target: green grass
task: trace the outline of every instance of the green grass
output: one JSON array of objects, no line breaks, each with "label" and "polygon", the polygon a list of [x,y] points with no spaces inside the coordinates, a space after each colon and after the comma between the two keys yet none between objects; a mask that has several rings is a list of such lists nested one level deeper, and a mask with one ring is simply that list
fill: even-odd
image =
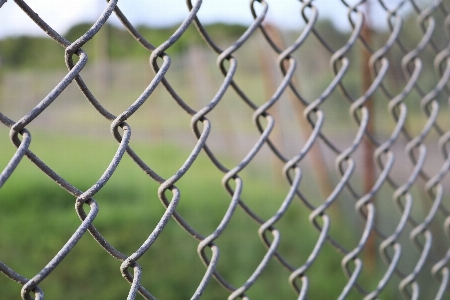
[{"label": "green grass", "polygon": [[[31,278],[54,256],[80,224],[74,208],[75,198],[59,187],[32,164],[28,159],[24,158],[16,170],[0,191],[0,241],[0,260],[24,276]],[[94,197],[101,208],[94,224],[109,242],[119,250],[128,255],[134,252],[150,234],[165,211],[157,196],[158,185],[125,155],[116,172],[102,190]],[[125,299],[130,285],[120,276],[120,263],[109,255],[86,233],[68,256],[41,285],[48,299]],[[171,220],[155,243],[139,262],[144,267],[143,284],[159,299],[185,299],[191,297],[206,270],[196,252],[198,242]],[[100,177],[116,150],[117,144],[112,138],[98,139],[38,134],[32,134],[31,149],[57,172],[79,189],[86,190]],[[177,211],[201,234],[208,235],[217,227],[230,202],[230,197],[221,185],[222,174],[215,168],[203,153],[177,185],[182,193]],[[218,269],[229,282],[238,288],[248,279],[266,252],[257,234],[259,225],[238,208],[227,229],[217,241],[221,251]],[[282,235],[280,251],[292,264],[299,266],[305,262],[319,235],[306,218],[310,212],[296,199],[284,218],[277,225]],[[242,199],[260,215],[267,219],[275,213],[287,193],[287,184],[274,183],[270,175],[251,165],[242,175],[244,179],[244,190]],[[341,257],[330,246],[326,246],[308,274],[311,279],[310,295],[319,295],[324,299],[337,295],[346,282],[340,266]],[[188,150],[175,145],[134,143],[132,148],[157,172],[166,178],[174,174],[189,154]],[[252,299],[294,299],[295,295],[288,284],[289,273],[273,260],[249,293]],[[1,295],[3,299],[17,299],[21,286],[0,275]],[[205,299],[224,299],[229,293],[212,281],[205,292]],[[7,144],[1,148],[0,166],[5,166],[15,147]],[[333,276],[333,284],[322,285],[328,276]],[[5,129],[0,131],[2,140],[7,141]]]}]

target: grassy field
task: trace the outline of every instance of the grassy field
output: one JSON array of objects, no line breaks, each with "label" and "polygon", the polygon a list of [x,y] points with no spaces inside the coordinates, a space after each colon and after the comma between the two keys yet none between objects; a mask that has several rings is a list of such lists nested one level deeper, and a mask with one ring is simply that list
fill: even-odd
[{"label": "grassy field", "polygon": [[[1,260],[25,277],[32,277],[49,261],[75,230],[80,222],[74,210],[74,197],[62,190],[33,165],[25,157],[17,169],[0,191],[1,206],[0,219]],[[150,233],[164,211],[157,197],[157,184],[137,167],[126,155],[111,180],[94,198],[99,202],[100,210],[94,224],[112,245],[128,255],[138,248]],[[121,277],[119,269],[120,263],[103,251],[89,235],[85,234],[79,243],[63,262],[41,285],[49,299],[124,299],[130,285]],[[191,296],[202,277],[205,269],[196,253],[198,242],[188,235],[175,222],[170,221],[167,227],[149,251],[140,261],[144,270],[143,284],[160,299],[184,299]],[[108,164],[115,151],[116,143],[109,139],[76,138],[57,135],[38,134],[34,134],[30,149],[51,166],[58,173],[81,190],[85,190],[96,181]],[[231,199],[220,185],[222,174],[213,167],[203,154],[183,179],[178,184],[182,195],[178,210],[188,222],[202,234],[208,235],[217,227]],[[265,250],[257,235],[258,225],[238,209],[228,228],[217,242],[221,250],[219,270],[233,285],[240,286],[248,278],[264,255]],[[313,246],[317,235],[307,220],[307,211],[297,200],[278,226],[282,233],[281,252],[296,265],[300,265]],[[251,167],[241,175],[245,180],[243,200],[265,219],[274,214],[287,192],[287,185],[276,184],[257,167]],[[310,274],[314,279],[311,286],[311,294],[324,296],[336,294],[345,282],[336,254],[330,247],[326,247],[320,258],[325,262],[312,269]],[[158,173],[166,177],[174,173],[188,154],[188,150],[171,145],[138,144],[133,147]],[[296,298],[287,281],[289,273],[273,261],[249,294],[254,299]],[[1,295],[3,299],[14,299],[19,295],[20,286],[0,275]],[[206,290],[205,299],[225,298],[227,293],[214,282]],[[12,146],[1,148],[0,165],[4,166],[14,150]],[[325,288],[319,283],[332,274],[335,282]],[[1,129],[1,137],[5,142],[7,130]]]}]

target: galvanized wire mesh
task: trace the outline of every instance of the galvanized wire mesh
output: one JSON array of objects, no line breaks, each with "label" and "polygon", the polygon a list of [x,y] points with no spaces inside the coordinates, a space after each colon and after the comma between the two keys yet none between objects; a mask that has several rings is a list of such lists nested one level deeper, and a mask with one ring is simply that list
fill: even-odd
[{"label": "galvanized wire mesh", "polygon": [[[341,1],[352,29],[347,39],[337,46],[324,39],[316,24],[320,12],[313,1],[300,1],[298,19],[305,24],[298,31],[298,37],[291,45],[285,46],[273,26],[264,22],[272,7],[282,2],[250,1],[249,12],[255,19],[241,37],[225,49],[219,47],[214,37],[209,35],[197,14],[202,7],[202,1],[187,1],[188,14],[185,19],[165,42],[159,45],[152,44],[152,38],[143,36],[121,11],[116,0],[108,1],[98,19],[87,32],[74,41],[69,41],[51,27],[22,0],[9,1],[0,1],[0,6],[18,5],[51,39],[65,49],[65,62],[68,72],[40,103],[16,120],[0,112],[0,122],[10,129],[10,138],[17,150],[0,174],[0,188],[4,185],[25,156],[63,189],[76,198],[75,207],[81,224],[57,254],[32,278],[26,278],[7,266],[8,262],[0,262],[0,272],[22,286],[21,295],[23,299],[44,299],[44,292],[39,286],[77,245],[81,237],[90,235],[107,253],[117,259],[121,274],[130,284],[128,299],[135,299],[138,293],[145,299],[154,299],[152,288],[141,284],[141,279],[146,270],[139,265],[140,259],[159,259],[148,255],[149,250],[164,230],[171,218],[198,242],[198,256],[205,266],[203,278],[191,298],[199,299],[213,279],[229,292],[229,299],[248,299],[248,293],[271,262],[277,262],[290,274],[286,284],[293,287],[292,296],[301,299],[320,297],[309,292],[309,285],[317,279],[308,275],[311,267],[320,263],[318,256],[329,245],[337,251],[347,281],[336,298],[345,300],[352,292],[365,299],[378,299],[393,281],[405,299],[424,299],[428,294],[437,299],[449,298],[450,221],[449,206],[449,154],[450,128],[448,108],[450,65],[450,3],[443,1],[420,3],[413,1],[372,1],[378,8],[375,18],[384,22],[390,34],[376,46],[368,41],[366,1]],[[30,124],[53,104],[67,87],[76,84],[99,116],[109,121],[111,134],[119,146],[102,176],[89,189],[81,190],[59,175],[32,151]],[[114,14],[140,45],[148,51],[154,76],[140,96],[124,111],[116,115],[106,109],[107,99],[98,99],[80,73],[88,63],[89,54],[82,49],[99,31]],[[125,154],[129,156],[149,178],[159,184],[158,197],[166,209],[156,226],[148,231],[148,237],[135,252],[126,254],[116,249],[93,224],[99,212],[99,205],[94,198],[115,172]],[[164,87],[179,108],[191,116],[190,126],[197,141],[190,154],[172,176],[163,178],[129,146],[132,137],[129,122],[159,85]],[[172,58],[166,53],[192,26],[217,58],[217,66],[223,75],[223,81],[208,104],[195,108],[187,103],[168,78]],[[223,173],[222,185],[229,194],[229,206],[216,230],[203,236],[185,220],[176,209],[182,198],[176,184],[196,161],[203,151],[213,167]],[[256,141],[237,165],[227,166],[207,144],[214,123],[208,119],[210,112],[220,110],[219,104],[228,91],[254,111],[252,119],[259,134]],[[259,225],[258,234],[267,251],[246,281],[234,287],[217,267],[220,248],[217,244],[237,210],[241,210]],[[239,175],[265,147],[269,147],[272,157],[279,162],[286,181],[290,186],[278,210],[269,218],[261,217],[243,196],[244,179]],[[254,36],[263,37],[264,43],[259,51],[270,51],[278,67],[273,94],[261,104],[246,94],[244,85],[235,78],[239,60],[235,54]],[[315,230],[319,235],[308,253],[298,253],[303,263],[292,263],[279,248],[283,235],[277,228],[277,224],[291,208],[294,201],[299,202],[309,215],[310,228],[293,228],[301,241],[303,232]],[[304,69],[298,62],[302,47],[310,40],[318,41],[317,46],[328,55],[331,68],[329,80],[317,97],[309,98],[302,90],[302,82],[297,79]],[[293,109],[303,111],[298,124],[308,130],[300,148],[296,149],[294,155],[288,155],[276,138],[276,124],[287,122],[293,125],[297,120],[285,120],[270,110],[286,99],[288,93]],[[337,181],[326,179],[323,198],[312,200],[301,186],[302,179],[323,168],[317,156],[320,151],[326,153],[325,161],[334,160],[338,176]],[[345,247],[332,233],[332,219],[338,222],[356,214],[361,216],[356,229],[346,228],[359,234],[357,244]],[[346,123],[352,128],[337,134],[324,126],[326,120],[335,118],[333,109],[326,108],[327,103],[335,102],[353,118]],[[361,275],[371,262],[370,256],[363,253],[377,248],[381,259],[376,262],[383,272],[376,275],[376,286],[367,286]],[[404,37],[404,16],[399,12],[408,4],[419,27],[413,42]],[[362,89],[354,91],[346,81],[352,65],[362,66]],[[353,208],[334,212],[332,207],[344,197],[352,201]],[[416,254],[408,256],[406,264],[399,264],[410,248],[415,248]],[[351,53],[356,50],[366,54],[359,63]],[[375,116],[374,98],[378,107],[383,107],[382,115]],[[383,126],[384,132],[374,130],[374,121]],[[389,74],[397,64],[402,74]],[[387,227],[383,224],[388,218],[395,226]],[[303,140],[297,136],[289,136],[286,140]],[[434,277],[434,284],[422,277]],[[432,84],[423,84],[424,75]],[[434,74],[427,73],[434,64]],[[317,68],[325,62],[316,61]],[[1,147],[7,147],[6,141],[2,141]]]}]

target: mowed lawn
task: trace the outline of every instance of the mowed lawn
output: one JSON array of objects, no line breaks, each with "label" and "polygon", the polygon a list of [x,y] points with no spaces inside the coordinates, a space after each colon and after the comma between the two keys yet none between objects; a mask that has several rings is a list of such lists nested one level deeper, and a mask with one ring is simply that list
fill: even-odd
[{"label": "mowed lawn", "polygon": [[[70,237],[80,223],[74,208],[75,198],[57,185],[25,157],[0,191],[0,260],[24,276],[31,278],[46,265]],[[158,185],[125,154],[116,172],[102,190],[94,197],[101,208],[94,224],[112,245],[127,255],[131,254],[145,241],[165,211],[157,196]],[[41,285],[48,299],[125,299],[130,285],[121,277],[119,268],[121,263],[110,256],[86,233],[72,251]],[[142,282],[159,299],[185,299],[191,297],[206,270],[196,252],[198,242],[171,220],[155,243],[139,261],[144,271]],[[38,133],[32,133],[31,150],[58,173],[80,190],[86,190],[96,182],[108,165],[119,145],[112,137],[92,138]],[[222,175],[202,153],[187,174],[176,184],[182,193],[178,211],[198,231],[207,237],[219,224],[231,200],[221,183]],[[238,208],[227,229],[217,241],[221,251],[218,269],[235,287],[242,286],[258,265],[266,251],[257,234],[259,226]],[[280,251],[296,265],[300,266],[306,259],[318,236],[307,219],[309,213],[296,198],[287,214],[277,226],[283,234]],[[242,175],[244,182],[243,200],[266,220],[275,213],[288,191],[288,184],[274,183],[270,171],[251,165]],[[175,173],[189,154],[190,149],[168,144],[141,143],[131,143],[134,150],[160,175],[167,178]],[[326,247],[322,256],[323,263],[311,269],[311,293],[317,295],[335,295],[346,282],[339,265],[339,257],[330,247]],[[294,299],[295,295],[288,283],[289,272],[273,260],[248,295],[256,299]],[[16,149],[8,140],[8,131],[5,127],[1,129],[0,166],[4,167]],[[2,299],[15,299],[19,297],[21,286],[2,275],[0,281]],[[213,280],[205,291],[205,299],[224,299],[229,294]],[[334,283],[322,289],[319,283],[331,274],[336,274]]]}]

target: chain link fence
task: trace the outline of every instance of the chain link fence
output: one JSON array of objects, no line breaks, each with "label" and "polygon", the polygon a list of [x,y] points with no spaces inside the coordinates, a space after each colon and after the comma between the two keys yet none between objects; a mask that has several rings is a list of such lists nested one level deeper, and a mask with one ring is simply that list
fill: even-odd
[{"label": "chain link fence", "polygon": [[[0,9],[17,6],[53,40],[63,48],[67,74],[33,107],[18,108],[14,98],[2,97],[0,104],[14,106],[22,113],[16,120],[2,109],[0,121],[9,131],[10,143],[3,137],[0,147],[5,149],[13,145],[17,148],[0,174],[0,187],[7,188],[16,171],[26,159],[75,199],[75,212],[79,219],[78,227],[48,260],[39,262],[43,267],[27,278],[12,267],[15,259],[1,257],[0,270],[4,277],[16,282],[23,299],[44,299],[44,283],[53,284],[51,275],[77,246],[83,237],[95,239],[98,247],[115,259],[117,270],[129,284],[128,299],[156,299],[154,287],[160,285],[156,270],[146,263],[160,260],[164,253],[151,251],[173,219],[197,245],[198,259],[205,267],[191,271],[201,276],[193,290],[188,289],[192,299],[207,297],[209,288],[218,284],[230,299],[249,299],[259,282],[274,268],[281,267],[292,299],[326,299],[311,286],[319,286],[319,291],[333,285],[339,292],[332,296],[339,299],[371,299],[401,297],[408,299],[445,299],[449,297],[450,222],[449,201],[450,85],[450,3],[446,1],[371,1],[339,1],[351,30],[334,40],[326,38],[327,32],[319,26],[319,1],[301,1],[297,3],[299,26],[296,38],[288,38],[265,20],[272,7],[286,3],[273,1],[249,1],[248,12],[254,20],[237,40],[225,47],[209,33],[198,14],[204,1],[188,2],[186,18],[163,43],[155,44],[127,19],[116,0],[108,1],[91,28],[72,42],[56,31],[22,0],[2,0]],[[64,98],[64,107],[77,100],[64,96],[65,88],[76,85],[96,112],[96,118],[106,120],[118,147],[100,178],[89,187],[82,189],[56,172],[44,158],[33,151],[33,124]],[[128,107],[117,113],[108,110],[109,100],[93,92],[92,81],[83,79],[89,55],[84,49],[112,17],[118,18],[131,36],[149,54],[150,64],[144,61],[139,63],[154,72],[142,93],[134,99],[124,99]],[[120,251],[116,239],[107,238],[93,222],[102,215],[100,208],[110,205],[95,200],[97,193],[108,187],[108,182],[127,156],[139,167],[132,169],[159,185],[150,198],[158,197],[165,210],[154,220],[154,226],[139,229],[147,235],[131,253]],[[156,122],[162,127],[179,122],[175,113],[184,112],[191,121],[180,126],[190,128],[194,134],[176,129],[171,135],[190,151],[170,176],[163,176],[153,168],[146,155],[131,147],[133,122],[137,122],[139,111],[151,110],[153,104],[149,100],[162,86],[169,96],[166,101],[177,104]],[[184,178],[194,181],[204,181],[214,172],[221,172],[223,188],[228,194],[228,203],[213,231],[201,234],[205,230],[182,216],[177,208],[184,200],[189,210],[190,200],[182,197],[189,187],[179,188],[177,183]],[[204,97],[203,92],[212,94],[207,103],[191,103],[170,76],[171,67],[182,57],[168,54],[188,30],[194,30],[203,43],[202,50],[215,59],[222,78],[220,84],[211,84],[209,70],[194,61],[187,70],[194,83],[195,97]],[[240,264],[225,256],[226,243],[237,249],[244,246],[235,237],[245,230],[228,226],[237,217],[254,221],[258,228],[250,233],[266,248],[262,254],[255,249],[242,249],[257,260],[250,271],[239,270]],[[244,190],[255,182],[242,175],[254,165],[266,165],[267,182],[257,183],[256,190],[272,184],[283,187],[283,199],[260,198],[250,201]],[[257,62],[265,95],[253,97],[247,91],[252,83],[238,74],[241,64],[246,67]],[[331,276],[323,258],[323,253],[341,267],[340,274],[346,278],[340,281]],[[208,158],[208,170],[199,177],[189,177],[189,171],[202,158]],[[236,133],[214,136],[213,127],[224,121]],[[220,269],[223,259],[241,274],[238,280]],[[244,112],[252,114],[246,117],[254,123],[249,130],[238,126]],[[251,54],[260,57],[241,58],[240,51],[252,42]],[[259,207],[278,205],[269,215],[259,212]],[[173,248],[191,253],[173,237]],[[21,189],[28,189],[31,177],[21,179]],[[222,103],[231,98],[240,103],[227,108]],[[148,285],[144,284],[146,273],[157,274]],[[306,56],[303,50],[308,47],[318,54],[322,56]],[[209,215],[205,212],[196,214],[195,220],[207,220]],[[373,29],[368,20],[383,25],[385,29]],[[27,199],[16,199],[24,206],[32,205]],[[232,165],[227,153],[240,159]],[[40,220],[58,226],[49,216]],[[287,223],[288,234],[281,230],[283,221]],[[275,284],[269,288],[276,293],[281,287]],[[9,195],[1,194],[0,207]],[[169,289],[185,289],[182,283]],[[59,151],[49,144],[47,152]],[[218,200],[202,197],[208,204]],[[183,269],[173,261],[173,269]],[[137,135],[135,139],[144,140],[149,138]],[[107,284],[97,289],[112,289]],[[9,242],[1,240],[1,248]],[[89,264],[96,265],[88,255]]]}]

